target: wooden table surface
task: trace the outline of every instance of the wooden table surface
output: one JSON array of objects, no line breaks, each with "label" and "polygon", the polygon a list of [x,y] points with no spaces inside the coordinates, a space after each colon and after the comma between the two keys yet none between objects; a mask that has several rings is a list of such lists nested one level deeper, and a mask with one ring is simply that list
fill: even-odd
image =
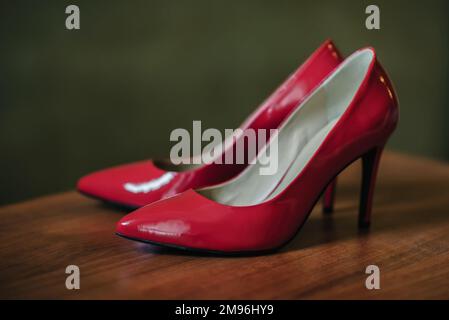
[{"label": "wooden table surface", "polygon": [[[336,212],[331,216],[323,216],[319,204],[301,231],[292,242],[278,253],[262,256],[233,258],[191,255],[123,239],[114,235],[114,224],[126,213],[80,195],[74,191],[40,198],[0,208],[0,298],[41,298],[84,299],[124,298],[141,299],[326,299],[356,299],[449,298],[449,165],[425,159],[384,152],[374,201],[373,222],[370,232],[358,232],[356,225],[360,173],[360,163],[353,164],[340,176],[337,194]],[[67,290],[65,286],[65,269],[67,265],[79,265],[81,276],[81,290]],[[368,291],[365,286],[365,267],[372,264],[379,266],[381,289]]]}]

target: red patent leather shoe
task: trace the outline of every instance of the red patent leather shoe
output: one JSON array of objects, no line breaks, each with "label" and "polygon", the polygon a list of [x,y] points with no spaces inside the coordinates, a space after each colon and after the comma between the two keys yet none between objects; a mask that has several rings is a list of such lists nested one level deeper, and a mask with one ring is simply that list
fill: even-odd
[{"label": "red patent leather shoe", "polygon": [[[164,198],[169,197],[192,188],[192,189],[206,187],[229,180],[245,169],[246,165],[242,164],[207,164],[194,166],[190,165],[171,166],[166,163],[149,160],[114,167],[92,173],[80,179],[76,188],[83,194],[125,207],[134,209]],[[305,63],[301,66],[244,122],[240,128],[245,129],[249,128],[258,129],[275,129],[305,98],[342,60],[340,55],[334,44],[329,40],[321,45],[309,58]],[[330,190],[334,189],[332,184]]]},{"label": "red patent leather shoe", "polygon": [[[117,225],[117,234],[130,239],[161,245],[186,249],[226,254],[238,254],[270,251],[278,248],[292,239],[305,222],[320,195],[326,187],[343,169],[360,157],[363,162],[363,177],[359,217],[359,227],[369,226],[375,178],[381,153],[384,145],[396,126],[399,114],[397,99],[388,77],[376,59],[375,52],[371,47],[356,52],[346,59],[282,124],[278,133],[279,164],[277,172],[270,176],[259,175],[258,163],[249,166],[239,175],[227,183],[198,190],[189,190],[173,197],[146,206],[124,217]],[[271,140],[266,148],[271,148]]]}]

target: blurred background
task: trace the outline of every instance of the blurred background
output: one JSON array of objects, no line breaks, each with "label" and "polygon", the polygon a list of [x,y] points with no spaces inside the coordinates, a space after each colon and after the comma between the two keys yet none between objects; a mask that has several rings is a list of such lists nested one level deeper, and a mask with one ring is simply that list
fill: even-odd
[{"label": "blurred background", "polygon": [[[373,45],[396,86],[401,105],[401,122],[388,147],[393,150],[447,161],[449,157],[449,70],[449,2],[445,0],[411,1],[229,1],[202,0],[188,1],[46,1],[0,0],[0,205],[41,195],[73,189],[80,176],[96,169],[155,156],[168,156],[170,149],[169,134],[173,129],[182,127],[191,130],[193,120],[202,120],[204,128],[236,128],[256,106],[327,38],[332,38],[345,55],[363,46]],[[81,12],[81,30],[70,31],[65,28],[65,7],[70,4],[78,5]],[[381,30],[365,29],[365,7],[370,4],[379,5],[381,14]]]}]

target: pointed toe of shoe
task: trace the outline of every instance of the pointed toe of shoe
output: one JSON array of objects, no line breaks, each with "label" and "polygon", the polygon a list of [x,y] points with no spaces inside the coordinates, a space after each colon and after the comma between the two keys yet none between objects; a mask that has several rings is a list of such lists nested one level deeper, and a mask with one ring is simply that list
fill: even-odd
[{"label": "pointed toe of shoe", "polygon": [[117,222],[116,227],[116,234],[120,236],[132,239],[139,240],[138,236],[139,224],[138,220],[132,217],[132,213],[124,217]]},{"label": "pointed toe of shoe", "polygon": [[100,197],[102,192],[100,191],[104,190],[105,185],[103,180],[101,174],[100,174],[96,172],[84,176],[79,179],[76,187],[79,192],[88,195],[96,197]]},{"label": "pointed toe of shoe", "polygon": [[[169,182],[174,179],[174,174],[166,172],[155,167],[151,161],[143,161],[131,164],[123,165],[91,173],[81,178],[77,183],[77,190],[81,193],[105,201],[110,202],[132,208],[138,208],[157,200],[161,199],[166,191],[169,187]],[[165,187],[164,191],[161,187]]]},{"label": "pointed toe of shoe", "polygon": [[237,252],[263,251],[276,245],[281,240],[271,225],[264,223],[266,215],[273,216],[275,208],[270,206],[261,210],[257,207],[252,208],[223,206],[208,199],[192,190],[188,190],[173,197],[156,202],[139,209],[123,217],[116,226],[116,234],[129,239],[154,244],[196,251],[229,254]]},{"label": "pointed toe of shoe", "polygon": [[158,203],[151,204],[125,216],[116,224],[116,233],[120,236],[134,240],[158,244],[171,245],[179,245],[181,239],[189,234],[190,230],[190,224],[183,219],[175,218],[169,214],[165,214],[165,211],[158,207]]}]

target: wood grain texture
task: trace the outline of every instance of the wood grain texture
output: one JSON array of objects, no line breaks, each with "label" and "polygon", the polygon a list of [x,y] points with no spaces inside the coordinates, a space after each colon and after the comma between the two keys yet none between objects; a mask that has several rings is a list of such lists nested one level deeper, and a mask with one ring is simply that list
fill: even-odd
[{"label": "wood grain texture", "polygon": [[[323,216],[319,204],[301,231],[290,244],[278,253],[265,256],[230,258],[192,255],[125,240],[114,235],[115,223],[126,213],[73,192],[50,196],[0,208],[0,298],[41,298],[84,299],[124,298],[141,299],[319,299],[355,299],[449,298],[449,165],[429,160],[385,152],[381,165],[374,202],[373,223],[370,231],[361,233],[356,228],[359,190],[360,164],[356,163],[341,174],[337,193],[336,212],[331,216]],[[79,265],[81,272],[81,289],[69,291],[65,287],[65,267],[71,264]],[[367,290],[364,285],[366,277],[365,268],[371,264],[379,265],[381,272],[381,290]]]}]

